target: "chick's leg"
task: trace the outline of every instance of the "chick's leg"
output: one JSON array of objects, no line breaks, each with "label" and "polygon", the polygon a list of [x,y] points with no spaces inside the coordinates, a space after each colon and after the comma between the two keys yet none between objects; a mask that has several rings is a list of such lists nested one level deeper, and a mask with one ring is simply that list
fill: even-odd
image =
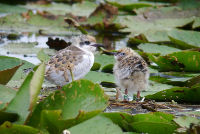
[{"label": "chick's leg", "polygon": [[128,90],[129,89],[125,89],[124,100],[125,101],[129,101]]}]

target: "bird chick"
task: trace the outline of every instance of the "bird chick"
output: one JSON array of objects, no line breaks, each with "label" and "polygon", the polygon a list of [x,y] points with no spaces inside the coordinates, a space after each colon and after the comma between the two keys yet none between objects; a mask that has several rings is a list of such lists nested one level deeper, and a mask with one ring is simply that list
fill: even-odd
[{"label": "bird chick", "polygon": [[91,36],[86,35],[82,35],[77,37],[72,38],[72,45],[68,47],[57,52],[57,54],[51,57],[46,66],[45,75],[45,79],[58,86],[63,86],[73,81],[73,80],[77,80],[83,78],[90,70],[93,65],[94,61],[94,52],[96,51],[96,47],[100,46],[100,44],[97,44],[95,38]]},{"label": "bird chick", "polygon": [[[140,99],[140,91],[142,91],[146,89],[148,85],[149,74],[148,67],[147,63],[144,60],[140,55],[130,48],[126,48],[123,48],[117,51],[114,55],[116,62],[113,69],[117,85],[121,88],[125,89],[125,95],[127,95],[133,97],[133,93],[136,92],[137,92],[137,99]],[[124,96],[124,100],[129,100],[131,99],[126,99]]]}]

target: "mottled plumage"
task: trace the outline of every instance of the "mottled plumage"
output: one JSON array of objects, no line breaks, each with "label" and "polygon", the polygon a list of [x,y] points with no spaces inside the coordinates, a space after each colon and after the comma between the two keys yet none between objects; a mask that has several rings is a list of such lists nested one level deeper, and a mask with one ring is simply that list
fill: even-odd
[{"label": "mottled plumage", "polygon": [[93,42],[94,40],[87,36],[79,36],[81,37],[74,38],[72,41],[72,45],[64,49],[57,52],[57,54],[52,57],[51,58],[47,64],[46,67],[46,74],[45,78],[49,81],[59,86],[63,86],[72,81],[72,77],[70,71],[71,71],[74,77],[74,80],[77,80],[84,77],[90,70],[94,62],[94,57],[93,53],[96,49],[95,45],[94,47],[95,42]]},{"label": "mottled plumage", "polygon": [[122,88],[128,91],[129,96],[132,96],[134,92],[138,92],[138,97],[140,96],[139,92],[146,89],[148,85],[148,81],[149,75],[148,66],[146,62],[144,61],[142,57],[130,48],[123,48],[119,50],[115,55],[116,62],[114,66],[114,73],[117,85]]}]

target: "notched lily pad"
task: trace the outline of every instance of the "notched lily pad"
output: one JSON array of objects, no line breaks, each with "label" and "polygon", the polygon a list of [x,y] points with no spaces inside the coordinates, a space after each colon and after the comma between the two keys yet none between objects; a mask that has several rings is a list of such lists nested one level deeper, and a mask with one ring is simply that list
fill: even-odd
[{"label": "notched lily pad", "polygon": [[[64,120],[72,120],[76,119],[80,112],[84,112],[86,114],[90,114],[90,112],[93,116],[97,114],[106,108],[107,106],[108,97],[104,95],[104,92],[98,84],[95,84],[90,81],[86,80],[79,80],[71,83],[63,87],[62,90],[54,92],[37,105],[29,120],[26,122],[30,125],[36,127],[40,127],[40,122],[41,116],[42,110],[61,110],[62,112],[62,117],[60,117]],[[66,124],[66,126],[70,126],[70,124]]]},{"label": "notched lily pad", "polygon": [[200,70],[200,60],[197,59],[200,59],[200,52],[196,51],[184,50],[186,51],[181,51],[172,53],[164,56],[160,56],[156,57],[152,55],[149,55],[149,59],[156,63],[159,67],[161,71],[180,71],[195,72],[199,72]]},{"label": "notched lily pad", "polygon": [[199,96],[200,98],[200,87],[194,87],[190,88],[184,87],[176,87],[169,89],[158,92],[152,95],[147,95],[146,98],[151,99],[153,99],[157,101],[169,101],[173,100],[177,102],[184,103],[184,102],[187,103],[200,103]]}]

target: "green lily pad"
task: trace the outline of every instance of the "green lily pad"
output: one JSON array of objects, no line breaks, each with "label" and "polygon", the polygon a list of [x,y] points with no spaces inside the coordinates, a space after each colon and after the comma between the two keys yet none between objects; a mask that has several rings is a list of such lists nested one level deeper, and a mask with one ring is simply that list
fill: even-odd
[{"label": "green lily pad", "polygon": [[193,25],[192,26],[193,29],[197,29],[200,28],[200,17],[197,17],[194,21]]},{"label": "green lily pad", "polygon": [[0,111],[0,125],[4,123],[6,121],[14,122],[15,121],[18,119],[18,115],[14,113],[11,113]]},{"label": "green lily pad", "polygon": [[12,5],[2,4],[1,2],[0,7],[0,13],[20,13],[28,11],[27,10],[27,9],[22,6],[18,5]]},{"label": "green lily pad", "polygon": [[154,113],[142,114],[138,114],[134,116],[133,117],[133,122],[131,124],[132,127],[135,132],[145,133],[154,134],[161,134],[159,133],[169,134],[173,133],[177,126],[173,121],[173,115],[160,112],[156,112]]},{"label": "green lily pad", "polygon": [[[37,42],[30,43],[26,43],[20,42],[22,43],[10,43],[2,47],[2,51],[6,51],[12,54],[36,54],[40,52],[41,48],[37,47],[36,48]],[[47,48],[43,48],[43,51],[48,54],[52,55],[55,54],[55,50]]]},{"label": "green lily pad", "polygon": [[10,80],[17,70],[22,64],[21,60],[18,60],[20,59],[4,56],[0,56],[0,64],[1,62],[0,69],[0,84],[4,84],[4,85],[8,83],[9,79]]},{"label": "green lily pad", "polygon": [[185,49],[192,48],[200,48],[200,32],[190,31],[176,30],[174,30],[168,33],[168,34],[171,41],[178,46]]},{"label": "green lily pad", "polygon": [[174,121],[181,127],[189,128],[191,123],[196,124],[200,123],[200,120],[194,117],[188,116],[180,116],[182,117],[175,118]]},{"label": "green lily pad", "polygon": [[106,2],[114,6],[118,7],[119,10],[130,12],[133,12],[134,8],[135,9],[146,7],[152,7],[153,5],[149,3],[136,2],[133,0],[107,0]]},{"label": "green lily pad", "polygon": [[103,67],[109,64],[114,64],[115,63],[114,56],[111,56],[103,54],[96,54],[95,57],[95,62],[102,64],[101,65],[101,67]]},{"label": "green lily pad", "polygon": [[16,94],[16,90],[10,88],[0,84],[0,109],[1,109],[5,108],[10,101],[14,98]]},{"label": "green lily pad", "polygon": [[94,62],[93,67],[92,65],[91,71],[96,71],[100,69],[101,68],[101,64],[96,62]]},{"label": "green lily pad", "polygon": [[29,127],[31,126],[21,125],[13,124],[7,121],[5,123],[0,126],[0,133],[3,134],[15,134],[13,133],[18,134],[49,134],[46,132],[42,132],[42,131],[35,128]]},{"label": "green lily pad", "polygon": [[50,56],[45,53],[44,50],[45,49],[41,49],[37,54],[38,59],[40,59],[40,61],[45,62],[45,63],[49,61],[50,60]]},{"label": "green lily pad", "polygon": [[114,75],[109,73],[98,72],[94,71],[90,71],[84,78],[85,79],[90,80],[96,83],[97,81],[97,83],[101,83],[103,81],[110,82],[114,83],[115,82],[114,77]]},{"label": "green lily pad", "polygon": [[111,64],[107,64],[109,65],[104,66],[101,71],[107,73],[112,73],[113,71],[113,66],[115,65]]},{"label": "green lily pad", "polygon": [[83,134],[95,134],[93,133],[98,134],[123,134],[123,133],[120,127],[112,122],[112,121],[104,116],[99,115],[84,122],[68,129],[71,133],[76,134],[80,134],[80,131]]},{"label": "green lily pad", "polygon": [[73,5],[61,3],[55,3],[47,5],[30,4],[27,4],[25,7],[29,9],[34,9],[34,10],[36,9],[42,11],[47,11],[53,14],[58,15],[66,15],[66,13],[72,13],[73,15],[80,16],[84,16],[88,17],[95,9],[97,6],[98,5],[94,2],[86,1],[82,1],[84,2],[73,4]]},{"label": "green lily pad", "polygon": [[[80,116],[83,114],[88,114],[87,118],[88,117],[94,116],[106,108],[107,106],[108,97],[104,95],[103,89],[97,84],[92,83],[91,81],[85,80],[79,80],[71,83],[63,87],[62,90],[57,91],[51,94],[37,105],[35,109],[27,123],[28,124],[35,127],[41,127],[40,122],[41,116],[42,110],[60,110],[62,111],[62,115],[61,119],[66,120],[74,120],[78,118],[78,114]],[[68,123],[64,125],[70,127],[71,123]]]},{"label": "green lily pad", "polygon": [[172,53],[164,56],[160,56],[156,57],[152,55],[149,55],[149,59],[156,63],[159,67],[161,71],[180,71],[195,72],[199,72],[200,70],[200,61],[196,59],[199,59],[200,57],[200,52],[196,51],[192,51],[186,50],[185,51],[181,51]]},{"label": "green lily pad", "polygon": [[146,98],[151,99],[153,99],[157,101],[169,101],[173,100],[177,102],[184,103],[184,102],[191,103],[199,103],[200,101],[199,99],[200,95],[200,87],[194,87],[190,88],[184,87],[173,87],[173,88],[161,91],[156,93],[152,95],[147,95]]},{"label": "green lily pad", "polygon": [[170,54],[171,53],[180,51],[180,49],[175,48],[167,46],[154,44],[148,43],[144,43],[146,44],[141,44],[138,46],[136,46],[144,52],[149,53],[158,53],[162,55]]},{"label": "green lily pad", "polygon": [[64,22],[64,16],[56,16],[52,15],[52,17],[44,17],[46,16],[42,14],[44,13],[39,13],[35,14],[31,11],[28,11],[28,12],[21,15],[22,14],[13,14],[5,16],[0,18],[0,23],[1,25],[0,30],[9,31],[11,30],[19,32],[32,32],[36,33],[41,32],[39,33],[58,35],[71,35],[73,31],[73,34],[80,34],[78,33],[80,32],[73,28],[64,28],[68,25]]},{"label": "green lily pad", "polygon": [[18,114],[19,115],[19,119],[16,123],[20,124],[24,124],[25,121],[29,113],[32,112],[32,109],[36,103],[37,98],[36,96],[38,95],[41,88],[44,77],[44,68],[45,68],[44,64],[41,64],[34,73],[32,72],[30,72],[28,76],[26,78],[18,91],[16,95],[8,105],[6,109],[7,112],[13,112]]}]

